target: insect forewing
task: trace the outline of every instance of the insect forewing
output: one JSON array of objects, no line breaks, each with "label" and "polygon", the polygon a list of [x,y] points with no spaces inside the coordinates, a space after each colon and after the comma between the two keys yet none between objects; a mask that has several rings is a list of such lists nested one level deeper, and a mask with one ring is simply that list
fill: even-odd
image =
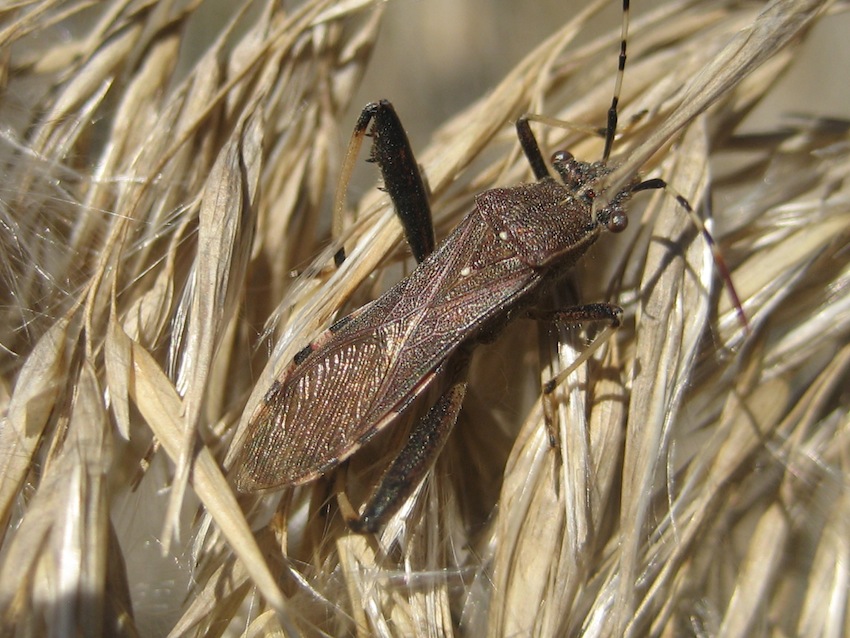
[{"label": "insect forewing", "polygon": [[269,391],[252,418],[235,466],[237,487],[242,491],[253,491],[309,482],[341,462],[392,420],[433,380],[435,368],[465,341],[470,340],[519,295],[525,294],[539,279],[517,257],[508,244],[481,240],[492,231],[479,215],[469,215],[431,257],[379,299],[351,315],[338,329],[328,332],[313,345],[313,351],[298,364],[292,364]]}]

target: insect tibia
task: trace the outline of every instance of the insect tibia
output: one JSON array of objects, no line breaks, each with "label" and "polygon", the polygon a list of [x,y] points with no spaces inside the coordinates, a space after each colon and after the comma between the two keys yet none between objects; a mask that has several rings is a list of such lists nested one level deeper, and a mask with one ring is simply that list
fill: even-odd
[{"label": "insect tibia", "polygon": [[549,172],[547,168],[537,141],[530,127],[529,120],[535,117],[531,115],[523,115],[516,121],[516,129],[518,138],[522,149],[528,161],[537,180],[541,180],[549,176]]},{"label": "insect tibia", "polygon": [[560,310],[545,310],[531,309],[528,313],[529,317],[536,320],[570,324],[604,321],[609,323],[605,331],[566,369],[562,371],[554,378],[546,382],[543,387],[544,394],[551,394],[560,383],[592,355],[620,325],[623,311],[619,306],[606,303],[592,303]]},{"label": "insect tibia", "polygon": [[[586,125],[531,113],[527,113],[521,116],[516,123],[517,135],[522,149],[532,169],[537,180],[541,180],[550,175],[536,139],[530,127],[531,120],[549,126],[583,132],[589,135],[606,135],[607,129],[599,130]],[[593,163],[577,162],[587,167],[596,166],[604,169],[604,162]],[[572,154],[562,151],[560,156],[572,158]]]},{"label": "insect tibia", "polygon": [[561,323],[579,323],[601,321],[609,322],[604,331],[598,335],[591,345],[584,350],[569,366],[544,383],[543,388],[542,404],[546,426],[549,437],[550,444],[554,447],[556,443],[555,414],[556,409],[554,391],[571,374],[585,362],[604,344],[620,325],[623,312],[619,306],[605,303],[592,303],[556,311],[547,311],[533,310],[529,312],[531,318],[539,320],[553,321]]},{"label": "insect tibia", "polygon": [[397,214],[404,228],[406,237],[416,260],[420,262],[433,251],[435,243],[434,233],[427,193],[417,163],[402,125],[391,103],[386,99],[366,105],[356,123],[343,164],[334,207],[334,236],[339,237],[342,232],[342,221],[345,195],[364,136],[372,137],[371,151],[366,161],[377,164],[380,169],[384,183],[383,189],[389,194]]},{"label": "insect tibia", "polygon": [[414,491],[433,464],[443,447],[457,419],[466,391],[466,380],[453,384],[439,399],[412,431],[410,437],[397,457],[384,474],[360,516],[348,521],[349,527],[357,533],[372,533],[381,528],[386,521]]}]

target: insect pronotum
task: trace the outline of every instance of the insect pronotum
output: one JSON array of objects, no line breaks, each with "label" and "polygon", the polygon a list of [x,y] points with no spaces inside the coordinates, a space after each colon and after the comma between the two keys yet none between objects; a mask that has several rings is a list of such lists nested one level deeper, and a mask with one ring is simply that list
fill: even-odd
[{"label": "insect pronotum", "polygon": [[[524,313],[537,319],[571,322],[603,321],[617,327],[622,309],[609,303],[586,304],[555,311],[541,311],[538,299],[568,271],[604,231],[621,232],[627,225],[626,201],[637,191],[668,188],[663,179],[633,180],[602,203],[609,158],[616,131],[618,102],[626,58],[629,0],[624,0],[622,33],[617,78],[609,112],[602,160],[592,163],[582,162],[561,150],[550,161],[558,177],[552,177],[528,122],[548,119],[524,115],[515,123],[519,142],[535,176],[534,183],[485,191],[475,198],[475,207],[436,249],[428,199],[409,142],[392,105],[387,100],[366,105],[355,127],[340,183],[346,183],[364,135],[372,134],[371,160],[377,163],[418,265],[412,273],[379,298],[333,324],[324,334],[301,350],[271,386],[251,418],[234,466],[236,487],[244,493],[300,485],[322,476],[358,450],[363,444],[397,419],[425,389],[438,381],[445,390],[423,418],[413,427],[409,438],[358,515],[348,522],[354,531],[375,532],[413,491],[434,462],[457,418],[466,390],[466,369],[475,345],[493,339],[511,318]],[[722,261],[714,248],[716,262],[742,317],[743,313]],[[711,238],[685,199],[675,194],[677,201],[691,214],[712,246]],[[544,393],[551,393],[558,380],[545,384]]]}]

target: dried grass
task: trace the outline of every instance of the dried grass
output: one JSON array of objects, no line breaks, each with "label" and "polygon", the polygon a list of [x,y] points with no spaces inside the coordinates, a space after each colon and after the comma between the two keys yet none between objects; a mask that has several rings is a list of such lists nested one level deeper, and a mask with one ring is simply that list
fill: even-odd
[{"label": "dried grass", "polygon": [[[703,241],[669,196],[635,198],[629,233],[600,240],[553,304],[579,289],[581,300],[612,300],[626,308],[625,326],[558,390],[558,448],[550,447],[542,421],[539,386],[586,348],[592,334],[515,322],[494,345],[479,348],[457,432],[421,489],[376,538],[349,534],[332,495],[339,484],[359,504],[401,435],[382,437],[346,469],[291,493],[236,498],[224,475],[233,442],[278,370],[333,319],[390,286],[410,265],[385,194],[370,188],[339,238],[330,243],[327,217],[343,140],[353,123],[345,114],[375,39],[383,4],[311,0],[286,13],[274,3],[229,7],[228,20],[204,27],[205,3],[21,3],[0,12],[0,49],[4,62],[2,260],[0,500],[5,532],[0,550],[0,610],[4,634],[286,635],[840,635],[848,630],[849,505],[845,474],[848,401],[848,123],[805,118],[749,136],[736,129],[795,55],[815,19],[829,19],[829,2],[669,2],[633,21],[614,184],[638,171],[663,177],[705,214],[713,201],[714,228],[753,329],[745,337]],[[509,124],[524,111],[601,124],[610,97],[619,27],[597,38],[574,41],[598,6],[590,5],[537,47],[490,92],[443,126],[420,156],[432,193],[439,236],[455,225],[482,189],[530,179]],[[568,148],[579,158],[599,158],[602,141],[581,131],[538,128],[547,149]],[[336,271],[330,258],[341,239],[350,258]],[[200,53],[187,46],[196,32],[203,33]]]}]

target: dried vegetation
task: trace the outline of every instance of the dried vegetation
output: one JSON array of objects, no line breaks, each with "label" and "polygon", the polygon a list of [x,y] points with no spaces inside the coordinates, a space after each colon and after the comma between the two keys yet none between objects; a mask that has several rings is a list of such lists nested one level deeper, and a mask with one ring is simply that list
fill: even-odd
[{"label": "dried vegetation", "polygon": [[[384,290],[411,265],[385,194],[371,188],[337,237],[330,237],[329,203],[350,126],[347,109],[368,61],[385,5],[371,2],[231,3],[227,19],[209,22],[208,2],[56,2],[8,3],[0,12],[2,198],[0,202],[0,507],[4,532],[0,549],[0,618],[4,635],[444,635],[840,635],[847,633],[850,499],[847,485],[850,192],[848,122],[800,117],[786,126],[742,134],[738,126],[791,63],[813,24],[845,7],[827,1],[667,2],[633,20],[613,184],[637,172],[661,176],[709,215],[753,330],[745,336],[705,244],[669,196],[636,197],[628,234],[598,242],[556,299],[610,300],[625,306],[625,326],[559,389],[558,448],[551,448],[542,423],[539,386],[586,347],[593,334],[516,322],[497,343],[480,349],[458,430],[419,493],[377,538],[349,534],[333,495],[341,485],[357,504],[397,443],[398,434],[381,437],[346,469],[294,492],[237,498],[225,478],[233,443],[276,372],[331,320]],[[431,189],[440,237],[471,209],[476,191],[530,179],[509,124],[524,111],[600,126],[610,99],[619,25],[597,38],[574,41],[601,2],[569,18],[484,96],[443,126],[420,156]],[[601,140],[592,133],[539,127],[546,149],[568,148],[581,159],[601,156]],[[342,240],[350,258],[336,271],[330,257]]]}]

